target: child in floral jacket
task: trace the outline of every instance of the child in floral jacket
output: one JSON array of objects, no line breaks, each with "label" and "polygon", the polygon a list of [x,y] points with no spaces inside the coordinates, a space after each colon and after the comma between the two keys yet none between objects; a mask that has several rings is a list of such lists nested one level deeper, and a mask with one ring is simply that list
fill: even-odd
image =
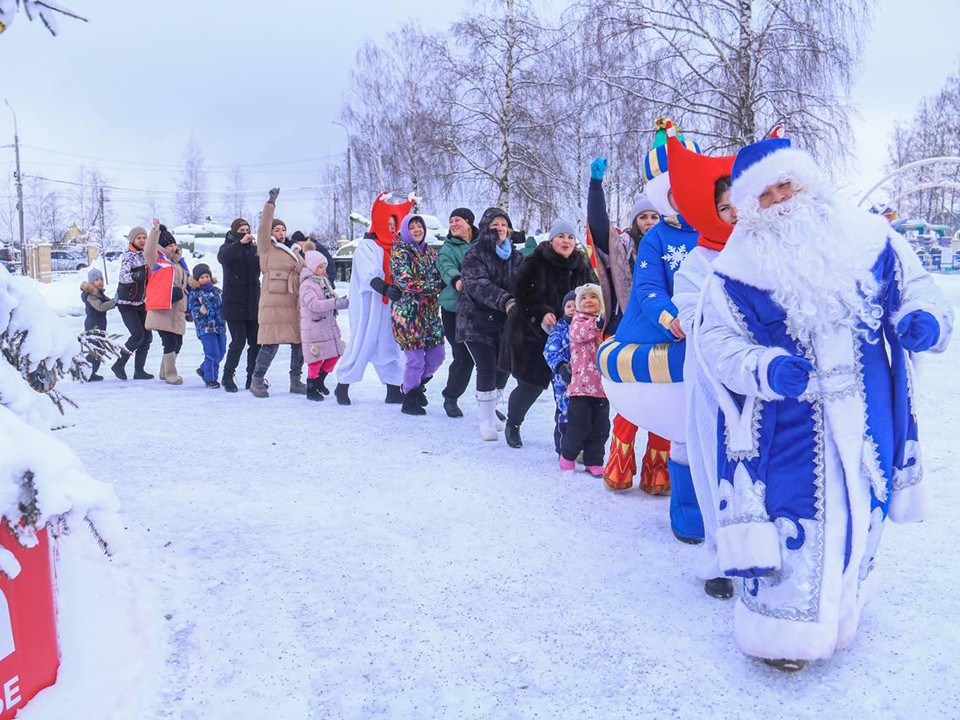
[{"label": "child in floral jacket", "polygon": [[188,300],[188,310],[193,320],[196,331],[204,350],[204,360],[202,365],[203,377],[207,388],[216,389],[222,387],[218,381],[220,363],[226,353],[226,334],[225,323],[222,312],[222,293],[216,285],[208,265],[201,263],[194,267],[188,282],[190,289]]},{"label": "child in floral jacket", "polygon": [[571,378],[570,359],[570,341],[569,336],[570,322],[575,313],[576,303],[576,291],[570,291],[563,299],[563,315],[547,339],[543,354],[548,365],[553,373],[552,384],[556,404],[554,437],[556,453],[560,456],[562,440],[567,424],[569,397],[566,391]]},{"label": "child in floral jacket", "polygon": [[609,403],[605,396],[597,363],[597,353],[601,342],[604,312],[601,288],[595,284],[589,283],[576,288],[576,311],[570,325],[571,369],[571,380],[568,387],[569,400],[567,429],[563,436],[559,465],[561,469],[569,471],[575,469],[575,459],[582,449],[584,464],[588,473],[595,477],[604,477],[604,448],[610,430]]}]

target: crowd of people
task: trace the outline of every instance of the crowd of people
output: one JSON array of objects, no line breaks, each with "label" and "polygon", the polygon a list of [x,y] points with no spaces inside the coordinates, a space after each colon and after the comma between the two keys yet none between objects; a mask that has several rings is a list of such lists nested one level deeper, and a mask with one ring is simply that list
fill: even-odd
[{"label": "crowd of people", "polygon": [[[106,330],[106,313],[116,305],[129,334],[111,371],[123,381],[132,355],[135,379],[152,379],[144,367],[155,329],[164,347],[159,376],[167,384],[182,384],[177,362],[189,315],[204,349],[201,376],[208,387],[237,393],[236,373],[246,347],[246,389],[260,399],[271,395],[266,373],[282,343],[291,347],[289,392],[350,406],[350,388],[371,364],[386,389],[384,401],[412,417],[426,414],[427,386],[450,352],[451,359],[441,396],[447,417],[463,418],[459,402],[474,377],[479,438],[522,449],[521,427],[532,404],[552,385],[555,404],[553,438],[560,472],[583,468],[614,493],[632,488],[636,474],[645,493],[670,495],[669,523],[677,540],[704,548],[698,568],[706,593],[721,600],[736,596],[735,635],[742,650],[788,672],[851,643],[863,605],[875,587],[874,563],[883,523],[923,520],[928,504],[920,457],[912,368],[915,353],[944,350],[952,332],[952,312],[908,245],[883,220],[842,204],[813,158],[776,133],[727,157],[707,157],[663,118],[642,171],[645,187],[620,227],[609,217],[602,184],[608,161],[598,157],[591,165],[586,239],[568,219],[553,221],[546,239],[525,256],[514,246],[514,224],[504,208],[488,207],[479,218],[463,206],[450,213],[448,235],[438,253],[427,241],[427,225],[409,199],[395,203],[386,192],[374,200],[370,230],[356,246],[348,295],[337,296],[330,254],[274,217],[280,189],[270,190],[255,238],[246,219],[235,219],[217,256],[224,272],[222,293],[205,263],[188,270],[173,234],[155,218],[151,230],[131,230],[115,299],[109,299],[96,269],[82,286],[88,329]],[[634,444],[639,428],[649,431],[639,468]],[[344,343],[336,316],[347,311],[351,337]],[[504,404],[503,393],[511,376],[516,382]]]}]

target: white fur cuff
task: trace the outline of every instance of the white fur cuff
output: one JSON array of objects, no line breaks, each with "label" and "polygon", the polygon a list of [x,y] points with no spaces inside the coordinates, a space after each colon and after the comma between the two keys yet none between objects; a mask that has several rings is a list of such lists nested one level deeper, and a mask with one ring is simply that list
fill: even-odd
[{"label": "white fur cuff", "polygon": [[783,180],[790,180],[798,187],[806,187],[813,183],[818,183],[822,174],[815,161],[807,152],[793,148],[787,148],[773,152],[751,166],[734,181],[731,190],[731,201],[736,207],[756,207],[757,200],[766,188]]},{"label": "white fur cuff", "polygon": [[781,566],[780,541],[776,526],[771,521],[753,521],[720,526],[717,531],[717,554],[719,567],[723,573],[737,575],[757,569],[767,569],[778,572]]},{"label": "white fur cuff", "polygon": [[931,517],[932,504],[926,482],[920,482],[902,489],[892,491],[888,512],[888,516],[891,521],[897,523],[905,523],[920,522]]}]

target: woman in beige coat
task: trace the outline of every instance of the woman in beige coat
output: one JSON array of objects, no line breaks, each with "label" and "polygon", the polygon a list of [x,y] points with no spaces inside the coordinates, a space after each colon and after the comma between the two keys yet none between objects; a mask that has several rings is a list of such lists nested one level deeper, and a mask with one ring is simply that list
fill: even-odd
[{"label": "woman in beige coat", "polygon": [[289,344],[291,349],[290,372],[290,393],[306,394],[306,387],[300,378],[304,362],[301,348],[299,294],[300,274],[303,267],[302,249],[295,243],[287,244],[286,227],[282,220],[274,218],[276,199],[279,193],[279,187],[269,190],[269,198],[263,209],[257,235],[257,250],[262,278],[258,312],[258,342],[261,346],[252,376],[250,391],[256,397],[264,398],[269,396],[265,375],[281,344]]},{"label": "woman in beige coat", "polygon": [[176,358],[181,349],[186,326],[185,314],[187,307],[187,282],[189,271],[173,234],[154,217],[153,227],[149,234],[143,251],[148,271],[146,294],[146,317],[145,326],[147,330],[157,330],[161,338],[163,349],[163,355],[159,377],[172,385],[181,385],[183,381],[176,368]]}]

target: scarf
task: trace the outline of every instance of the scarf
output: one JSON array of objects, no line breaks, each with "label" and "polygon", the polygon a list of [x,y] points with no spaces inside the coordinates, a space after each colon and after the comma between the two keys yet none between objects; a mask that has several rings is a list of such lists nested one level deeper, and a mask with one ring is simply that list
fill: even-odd
[{"label": "scarf", "polygon": [[[371,232],[366,235],[375,242],[383,251],[383,264],[384,281],[389,285],[392,279],[390,268],[390,257],[393,243],[395,238],[392,237],[387,240],[383,240],[375,234]],[[387,296],[382,296],[382,300],[383,304],[389,304],[389,300]]]},{"label": "scarf", "polygon": [[505,261],[511,257],[513,250],[512,246],[508,239],[501,244],[495,243],[495,250],[498,257]]}]

